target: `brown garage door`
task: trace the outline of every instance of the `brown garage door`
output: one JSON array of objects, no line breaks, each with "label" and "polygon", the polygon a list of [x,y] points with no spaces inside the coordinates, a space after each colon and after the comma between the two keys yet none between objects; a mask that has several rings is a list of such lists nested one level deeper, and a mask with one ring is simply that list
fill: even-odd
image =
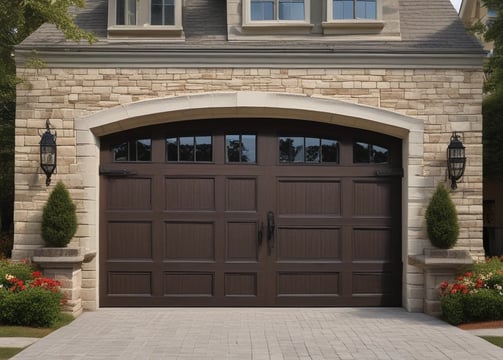
[{"label": "brown garage door", "polygon": [[262,119],[237,119],[216,121],[196,121],[139,129],[101,138],[100,306],[399,306],[401,302],[401,140],[369,132],[308,122]]}]

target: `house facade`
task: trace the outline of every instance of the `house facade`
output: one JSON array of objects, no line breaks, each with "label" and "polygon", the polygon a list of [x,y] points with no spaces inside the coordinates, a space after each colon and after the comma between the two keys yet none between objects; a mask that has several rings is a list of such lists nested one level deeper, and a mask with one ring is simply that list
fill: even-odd
[{"label": "house facade", "polygon": [[[52,182],[64,181],[77,205],[79,229],[70,246],[97,256],[82,264],[82,281],[76,285],[85,310],[108,306],[402,306],[411,311],[423,311],[434,290],[424,268],[409,258],[424,255],[432,247],[425,234],[424,213],[429,199],[438,183],[448,183],[445,153],[453,132],[459,134],[466,148],[467,168],[452,197],[457,207],[461,229],[456,250],[466,250],[472,259],[482,258],[482,65],[484,53],[478,42],[467,35],[449,0],[368,0],[364,1],[280,0],[179,0],[169,1],[87,0],[86,7],[74,17],[79,26],[96,34],[98,41],[92,44],[68,42],[53,26],[44,25],[15,49],[19,77],[25,80],[18,87],[16,125],[16,181],[14,259],[30,258],[43,243],[40,237],[41,211],[54,184],[47,186],[39,162],[39,134],[48,119],[57,136],[57,169]],[[33,49],[46,65],[43,69],[30,66]]]}]

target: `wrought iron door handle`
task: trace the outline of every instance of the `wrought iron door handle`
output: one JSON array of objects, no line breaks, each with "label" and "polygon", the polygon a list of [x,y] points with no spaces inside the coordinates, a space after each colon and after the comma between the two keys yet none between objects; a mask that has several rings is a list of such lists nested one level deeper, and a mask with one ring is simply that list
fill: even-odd
[{"label": "wrought iron door handle", "polygon": [[267,215],[268,230],[267,233],[268,247],[270,251],[274,246],[274,236],[275,226],[274,213],[270,210]]}]

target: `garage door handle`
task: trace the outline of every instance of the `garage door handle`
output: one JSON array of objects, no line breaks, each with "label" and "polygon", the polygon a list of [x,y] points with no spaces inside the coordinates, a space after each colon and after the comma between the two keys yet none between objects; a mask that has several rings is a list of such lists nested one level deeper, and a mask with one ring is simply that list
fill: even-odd
[{"label": "garage door handle", "polygon": [[273,247],[274,249],[274,236],[275,226],[274,213],[270,210],[267,215],[268,229],[267,236],[269,252]]}]

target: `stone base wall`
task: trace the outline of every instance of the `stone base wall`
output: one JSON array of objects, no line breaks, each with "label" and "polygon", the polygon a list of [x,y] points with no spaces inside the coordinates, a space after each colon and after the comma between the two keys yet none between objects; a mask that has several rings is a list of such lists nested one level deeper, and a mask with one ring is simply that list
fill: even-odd
[{"label": "stone base wall", "polygon": [[[100,111],[119,107],[139,101],[164,97],[227,91],[249,91],[300,94],[313,98],[324,97],[391,111],[421,120],[424,124],[424,132],[421,139],[414,139],[412,133],[403,141],[412,144],[415,155],[404,154],[408,183],[404,190],[403,244],[404,262],[404,305],[408,310],[422,311],[424,284],[422,269],[407,264],[407,255],[422,254],[424,249],[431,247],[424,234],[424,212],[428,201],[437,183],[446,181],[446,149],[453,131],[461,133],[467,156],[467,167],[464,176],[452,196],[458,210],[461,229],[457,249],[468,250],[474,258],[482,257],[482,123],[481,110],[483,75],[477,70],[427,69],[248,69],[243,68],[229,69],[171,69],[165,68],[131,69],[110,69],[56,68],[34,69],[18,68],[18,76],[24,80],[18,87],[16,120],[15,231],[13,258],[18,259],[31,257],[33,250],[43,245],[40,235],[41,211],[53,186],[45,187],[45,177],[39,167],[39,130],[44,128],[46,119],[50,120],[58,136],[58,166],[52,182],[64,181],[77,205],[79,229],[71,245],[87,251],[96,251],[98,247],[97,231],[98,189],[87,184],[86,178],[98,170],[85,168],[78,159],[97,156],[96,145],[77,145],[75,121]],[[84,265],[82,276],[82,295],[84,307],[92,309],[97,307],[97,260]]]}]

